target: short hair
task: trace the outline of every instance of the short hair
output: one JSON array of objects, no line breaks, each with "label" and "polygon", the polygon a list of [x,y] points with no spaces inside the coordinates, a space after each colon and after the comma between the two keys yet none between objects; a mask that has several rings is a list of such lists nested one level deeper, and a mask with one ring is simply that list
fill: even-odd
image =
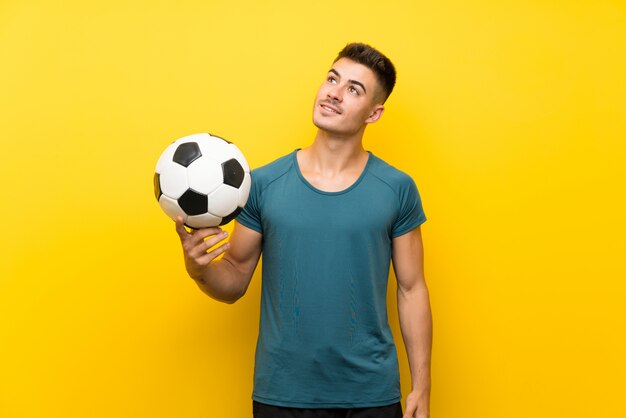
[{"label": "short hair", "polygon": [[346,58],[365,66],[373,71],[383,90],[383,104],[387,99],[395,86],[396,78],[396,72],[391,60],[374,48],[369,45],[362,43],[348,43],[339,53],[333,62],[334,63],[342,58]]}]

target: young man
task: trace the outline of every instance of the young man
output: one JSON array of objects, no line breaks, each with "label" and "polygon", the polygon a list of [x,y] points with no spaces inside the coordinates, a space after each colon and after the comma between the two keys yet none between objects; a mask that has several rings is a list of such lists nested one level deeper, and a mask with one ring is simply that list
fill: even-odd
[{"label": "young man", "polygon": [[[233,303],[245,294],[260,257],[263,252],[261,320],[255,360],[253,409],[255,418],[310,417],[429,418],[430,368],[432,324],[428,292],[423,273],[423,251],[420,225],[426,220],[417,188],[409,176],[387,164],[363,148],[362,139],[366,126],[379,120],[384,110],[384,103],[395,85],[395,70],[391,62],[378,51],[365,44],[348,44],[338,55],[319,90],[314,103],[313,120],[318,130],[312,145],[295,151],[253,171],[250,197],[234,228],[230,241],[219,245],[227,236],[219,227],[187,232],[180,218],[177,222],[177,231],[181,239],[187,271],[205,293],[218,300]],[[402,413],[397,353],[387,319],[386,300],[389,267],[392,260],[396,276],[399,319],[410,365],[412,389],[406,400],[406,413]],[[221,260],[213,260],[223,252]]]}]

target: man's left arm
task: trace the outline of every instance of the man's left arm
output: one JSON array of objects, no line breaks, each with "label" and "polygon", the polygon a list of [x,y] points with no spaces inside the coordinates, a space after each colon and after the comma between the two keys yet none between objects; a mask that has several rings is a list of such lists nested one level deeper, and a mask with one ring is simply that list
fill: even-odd
[{"label": "man's left arm", "polygon": [[402,336],[406,349],[411,374],[412,386],[411,392],[407,397],[404,418],[428,418],[430,414],[430,372],[432,337],[432,318],[428,291],[424,275],[423,260],[423,246],[420,226],[413,230],[392,240],[392,257],[393,265],[398,284],[397,299],[399,318]]}]

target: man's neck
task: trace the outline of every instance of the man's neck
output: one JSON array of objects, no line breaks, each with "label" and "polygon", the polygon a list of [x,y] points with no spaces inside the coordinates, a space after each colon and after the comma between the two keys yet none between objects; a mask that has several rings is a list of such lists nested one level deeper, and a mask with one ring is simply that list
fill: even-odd
[{"label": "man's neck", "polygon": [[362,132],[358,135],[351,137],[335,137],[322,130],[318,130],[313,143],[310,147],[304,149],[300,152],[302,162],[310,169],[326,176],[336,174],[346,170],[360,169],[366,163],[368,155],[362,144]]}]

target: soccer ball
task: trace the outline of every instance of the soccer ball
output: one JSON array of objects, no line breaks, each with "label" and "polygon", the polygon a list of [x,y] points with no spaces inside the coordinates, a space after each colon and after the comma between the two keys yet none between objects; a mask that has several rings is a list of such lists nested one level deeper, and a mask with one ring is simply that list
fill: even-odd
[{"label": "soccer ball", "polygon": [[205,133],[199,133],[177,139],[164,150],[157,163],[154,176],[154,192],[161,208],[174,221],[178,215],[182,217],[186,226],[196,229],[227,224],[237,216],[243,208],[249,195],[251,180],[249,166],[240,150],[232,143],[222,138]]}]

